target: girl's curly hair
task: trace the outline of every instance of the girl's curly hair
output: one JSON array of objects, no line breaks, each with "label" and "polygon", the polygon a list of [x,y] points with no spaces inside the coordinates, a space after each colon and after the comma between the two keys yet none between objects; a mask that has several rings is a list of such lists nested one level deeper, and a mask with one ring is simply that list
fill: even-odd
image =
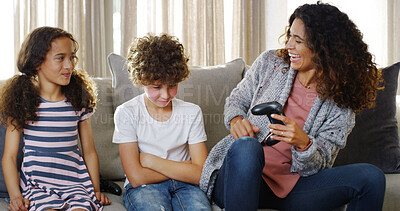
[{"label": "girl's curly hair", "polygon": [[189,77],[190,73],[187,65],[188,59],[185,55],[183,46],[176,38],[163,33],[162,35],[158,36],[149,35],[135,40],[131,45],[128,52],[127,59],[128,60],[127,65],[132,82],[137,86],[146,86],[156,81],[165,84],[177,84]]},{"label": "girl's curly hair", "polygon": [[[17,66],[22,75],[16,75],[7,81],[1,91],[0,104],[1,124],[5,125],[10,120],[12,125],[18,130],[23,128],[27,121],[38,121],[37,108],[41,102],[39,94],[37,72],[36,68],[45,61],[47,52],[51,49],[51,44],[55,39],[65,37],[69,38],[73,42],[75,55],[78,50],[79,46],[73,35],[59,28],[47,27],[40,27],[31,32],[24,41],[18,55]],[[84,109],[89,112],[93,111],[96,105],[97,90],[94,82],[85,71],[79,71],[74,69],[71,75],[70,83],[61,89],[68,102],[70,102],[76,111]]]},{"label": "girl's curly hair", "polygon": [[[289,42],[290,28],[296,18],[302,20],[305,26],[306,38],[306,44],[312,53],[312,61],[316,68],[316,73],[317,91],[320,97],[324,99],[332,99],[339,107],[348,107],[358,114],[362,109],[372,107],[375,102],[377,90],[381,89],[382,75],[381,71],[377,69],[376,65],[373,60],[373,56],[369,53],[367,44],[362,41],[362,34],[353,22],[349,19],[347,15],[334,6],[319,2],[316,4],[306,4],[301,6],[296,9],[289,19],[289,23],[285,35],[285,45]],[[290,60],[287,49],[279,49],[276,54],[281,57],[290,64]]]}]

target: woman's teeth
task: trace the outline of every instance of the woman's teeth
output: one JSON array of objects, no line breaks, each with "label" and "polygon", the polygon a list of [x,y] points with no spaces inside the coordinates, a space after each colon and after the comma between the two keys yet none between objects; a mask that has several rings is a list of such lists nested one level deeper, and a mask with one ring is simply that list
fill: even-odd
[{"label": "woman's teeth", "polygon": [[293,54],[289,53],[289,56],[294,59],[299,57],[301,56],[297,54]]}]

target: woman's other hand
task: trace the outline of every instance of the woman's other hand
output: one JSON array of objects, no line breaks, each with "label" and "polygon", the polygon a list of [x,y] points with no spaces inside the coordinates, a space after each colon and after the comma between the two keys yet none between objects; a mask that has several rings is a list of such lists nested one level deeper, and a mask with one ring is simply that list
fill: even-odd
[{"label": "woman's other hand", "polygon": [[231,128],[230,131],[231,134],[235,140],[241,137],[248,136],[255,138],[255,134],[253,134],[257,132],[261,129],[251,124],[248,119],[245,119],[240,116],[236,116],[238,117],[233,118],[230,123]]},{"label": "woman's other hand", "polygon": [[271,133],[275,135],[270,137],[274,140],[282,141],[287,143],[300,149],[304,149],[309,145],[310,141],[310,140],[307,134],[299,127],[295,121],[285,116],[274,114],[270,116],[275,119],[280,120],[286,124],[287,125],[275,124],[270,124],[269,127],[271,129]]}]

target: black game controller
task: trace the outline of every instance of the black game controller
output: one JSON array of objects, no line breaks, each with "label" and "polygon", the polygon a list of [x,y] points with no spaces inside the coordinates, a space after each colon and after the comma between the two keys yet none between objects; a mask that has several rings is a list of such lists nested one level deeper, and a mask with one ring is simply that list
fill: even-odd
[{"label": "black game controller", "polygon": [[[252,114],[255,115],[267,115],[268,118],[272,125],[273,124],[280,124],[285,125],[282,121],[275,119],[271,117],[271,114],[285,115],[283,111],[283,108],[281,104],[275,101],[271,101],[273,102],[262,103],[254,106],[251,110]],[[269,146],[271,146],[279,142],[270,138],[271,134],[270,132],[265,139],[265,144]]]},{"label": "black game controller", "polygon": [[117,195],[121,195],[122,193],[121,187],[120,187],[115,183],[109,180],[100,179],[100,188],[102,192],[106,192],[111,193]]}]

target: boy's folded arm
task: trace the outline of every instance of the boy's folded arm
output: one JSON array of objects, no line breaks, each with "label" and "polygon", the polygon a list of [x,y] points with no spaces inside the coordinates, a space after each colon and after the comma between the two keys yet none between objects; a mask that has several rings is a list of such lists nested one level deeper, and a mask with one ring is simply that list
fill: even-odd
[{"label": "boy's folded arm", "polygon": [[151,184],[160,182],[170,179],[164,175],[157,172],[148,168],[143,167],[140,163],[139,151],[137,142],[131,142],[129,143],[119,144],[119,149],[121,162],[125,173],[130,183],[134,187],[136,187],[147,184]]},{"label": "boy's folded arm", "polygon": [[179,162],[165,159],[150,154],[142,153],[140,155],[140,159],[142,166],[152,169],[164,175],[169,178],[197,185],[199,184],[202,168],[207,156],[207,150],[205,142],[194,144],[189,144],[189,149],[191,160]]}]

